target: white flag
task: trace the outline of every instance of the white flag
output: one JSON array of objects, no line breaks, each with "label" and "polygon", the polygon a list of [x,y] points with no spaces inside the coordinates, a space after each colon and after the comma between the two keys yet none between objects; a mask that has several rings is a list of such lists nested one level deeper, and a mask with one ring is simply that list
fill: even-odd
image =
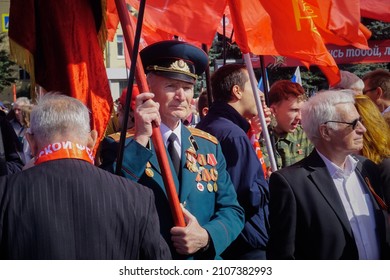
[{"label": "white flag", "polygon": [[291,81],[299,84],[302,86],[302,82],[300,70],[299,65],[296,69],[292,78]]}]

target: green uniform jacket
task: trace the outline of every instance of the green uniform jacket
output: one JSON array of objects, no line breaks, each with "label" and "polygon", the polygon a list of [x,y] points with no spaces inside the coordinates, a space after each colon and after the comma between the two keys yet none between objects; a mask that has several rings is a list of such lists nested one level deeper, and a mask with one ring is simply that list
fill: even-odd
[{"label": "green uniform jacket", "polygon": [[180,181],[176,175],[168,153],[167,155],[173,171],[176,190],[180,201],[197,219],[200,225],[208,231],[211,241],[209,248],[203,252],[198,252],[191,256],[181,256],[176,253],[172,245],[169,230],[174,226],[160,169],[153,145],[150,143],[150,149],[144,147],[131,138],[126,141],[123,159],[122,170],[123,175],[148,187],[154,191],[157,209],[160,220],[161,233],[171,248],[173,258],[182,259],[218,259],[220,254],[224,251],[239,234],[243,228],[244,222],[244,210],[238,203],[235,190],[229,175],[226,170],[226,163],[220,145],[214,136],[197,129],[182,126],[181,137],[182,145]]},{"label": "green uniform jacket", "polygon": [[[313,145],[307,137],[304,131],[301,126],[298,126],[296,130],[292,133],[289,133],[284,136],[279,137],[275,134],[275,150],[276,148],[275,157],[278,169],[280,169],[291,165],[301,160],[309,155],[312,151],[314,147]],[[263,156],[268,168],[270,165],[268,155],[266,149],[265,144],[261,144],[262,148]]]}]

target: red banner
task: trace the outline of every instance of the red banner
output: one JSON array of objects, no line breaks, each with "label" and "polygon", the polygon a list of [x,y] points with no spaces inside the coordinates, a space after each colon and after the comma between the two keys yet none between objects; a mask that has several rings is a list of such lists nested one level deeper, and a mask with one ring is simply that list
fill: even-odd
[{"label": "red banner", "polygon": [[[47,91],[59,91],[82,101],[91,111],[91,127],[98,131],[99,139],[103,139],[113,103],[104,63],[103,50],[106,39],[106,29],[103,12],[106,8],[103,1],[75,0],[60,1],[44,0],[13,0],[10,4],[10,24],[9,33],[11,54],[14,60],[29,72],[32,82],[37,84]],[[98,141],[94,151],[97,149]]]},{"label": "red banner", "polygon": [[[390,62],[390,40],[382,40],[378,41],[369,41],[368,44],[370,48],[366,50],[355,48],[351,46],[344,46],[328,45],[327,48],[330,53],[333,57],[338,65],[343,64],[370,63],[377,63]],[[264,56],[264,60],[266,67],[272,68],[275,67],[290,67],[303,66],[303,64],[298,60],[292,58],[280,56]],[[258,56],[253,55],[252,58],[253,68],[260,68],[260,61]]]}]

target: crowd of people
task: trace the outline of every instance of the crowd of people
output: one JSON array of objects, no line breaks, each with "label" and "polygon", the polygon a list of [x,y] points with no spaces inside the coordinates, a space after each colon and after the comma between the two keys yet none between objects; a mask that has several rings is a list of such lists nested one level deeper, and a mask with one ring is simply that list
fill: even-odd
[{"label": "crowd of people", "polygon": [[[117,171],[117,154],[119,149],[120,129],[124,124],[126,92],[119,98],[117,113],[95,156],[91,153],[98,137],[96,131],[91,130],[88,108],[79,101],[60,93],[46,93],[32,106],[27,98],[17,99],[10,113],[1,117],[0,175],[0,259],[229,259],[244,260],[287,259],[319,260],[342,259],[390,259],[389,209],[390,193],[390,74],[387,70],[374,70],[361,78],[342,70],[340,83],[325,91],[321,91],[308,98],[300,84],[286,80],[277,81],[270,88],[267,105],[262,92],[258,92],[268,131],[274,140],[274,152],[278,170],[271,170],[269,154],[264,144],[263,130],[258,120],[259,114],[246,65],[237,64],[224,65],[213,73],[211,80],[211,98],[205,90],[201,93],[196,107],[193,102],[195,82],[208,66],[208,56],[204,51],[190,44],[178,41],[164,41],[147,46],[140,54],[150,92],[140,92],[134,86],[122,161]],[[159,127],[178,200],[185,225],[178,225],[164,178],[165,165],[159,158],[152,134],[154,127]]]}]

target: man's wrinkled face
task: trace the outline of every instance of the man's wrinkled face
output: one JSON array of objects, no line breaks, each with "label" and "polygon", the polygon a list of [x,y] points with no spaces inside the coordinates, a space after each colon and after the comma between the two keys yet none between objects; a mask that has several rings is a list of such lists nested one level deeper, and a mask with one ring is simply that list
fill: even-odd
[{"label": "man's wrinkled face", "polygon": [[363,147],[363,135],[366,131],[366,129],[362,123],[359,120],[354,128],[351,124],[356,120],[360,118],[360,116],[355,107],[353,103],[347,104],[340,104],[336,105],[336,111],[339,117],[338,123],[332,123],[331,127],[328,123],[330,141],[328,145],[330,145],[335,153],[342,153],[349,154],[358,153]]},{"label": "man's wrinkled face", "polygon": [[194,92],[194,84],[164,77],[156,75],[152,75],[149,80],[150,87],[150,91],[155,94],[154,101],[160,103],[160,108],[159,110],[161,117],[162,122],[167,124],[173,121],[178,121],[187,117],[189,111],[191,107],[191,102],[193,98]]}]

